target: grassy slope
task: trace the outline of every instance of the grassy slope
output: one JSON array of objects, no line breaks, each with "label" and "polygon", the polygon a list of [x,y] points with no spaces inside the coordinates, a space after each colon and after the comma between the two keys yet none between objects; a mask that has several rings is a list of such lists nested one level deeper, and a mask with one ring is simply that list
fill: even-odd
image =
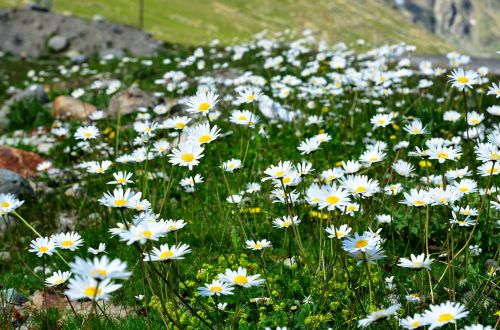
[{"label": "grassy slope", "polygon": [[[194,44],[204,44],[217,37],[225,43],[230,43],[237,39],[248,39],[252,35],[265,29],[272,31],[279,31],[289,28],[310,28],[316,30],[322,36],[333,42],[343,41],[348,42],[361,38],[376,44],[404,41],[417,45],[420,52],[441,53],[450,49],[445,42],[430,34],[423,29],[409,24],[397,13],[387,6],[375,0],[242,0],[145,0],[145,29],[159,38],[173,43]],[[112,21],[132,25],[138,25],[138,0],[99,0],[71,1],[53,0],[56,11],[89,18],[98,14]],[[25,5],[26,0],[0,0],[0,7]]]}]

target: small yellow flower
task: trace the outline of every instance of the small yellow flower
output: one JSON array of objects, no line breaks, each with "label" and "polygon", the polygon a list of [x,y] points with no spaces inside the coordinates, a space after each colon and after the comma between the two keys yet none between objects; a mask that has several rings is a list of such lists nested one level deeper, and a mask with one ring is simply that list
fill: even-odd
[{"label": "small yellow flower", "polygon": [[394,130],[400,130],[400,126],[394,123],[393,122],[392,126]]},{"label": "small yellow flower", "polygon": [[391,140],[395,140],[397,138],[396,135],[391,135],[390,138]]},{"label": "small yellow flower", "polygon": [[420,161],[419,162],[419,166],[422,167],[431,167],[432,165],[432,163],[430,161],[426,160],[422,160]]}]

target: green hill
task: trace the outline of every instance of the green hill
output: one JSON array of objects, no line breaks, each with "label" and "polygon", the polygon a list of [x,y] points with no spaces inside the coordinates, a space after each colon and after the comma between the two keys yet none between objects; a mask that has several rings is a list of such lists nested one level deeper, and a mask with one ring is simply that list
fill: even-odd
[{"label": "green hill", "polygon": [[[226,44],[251,38],[254,34],[266,29],[270,31],[281,31],[287,29],[299,30],[305,28],[313,29],[317,34],[332,42],[344,41],[351,42],[361,38],[374,44],[383,44],[403,41],[416,45],[420,53],[442,53],[451,49],[447,43],[422,28],[410,23],[396,11],[382,1],[372,0],[145,0],[144,28],[159,39],[174,43],[193,45],[198,44],[206,44],[216,37]],[[54,11],[89,18],[98,14],[111,21],[131,25],[138,25],[139,17],[139,0],[99,0],[71,1],[53,0]],[[25,6],[29,1],[17,0],[0,0],[0,7]]]}]

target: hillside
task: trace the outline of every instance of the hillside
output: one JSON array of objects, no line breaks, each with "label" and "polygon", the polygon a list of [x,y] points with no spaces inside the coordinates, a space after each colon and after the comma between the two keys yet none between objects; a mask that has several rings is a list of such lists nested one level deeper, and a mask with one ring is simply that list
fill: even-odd
[{"label": "hillside", "polygon": [[[265,0],[221,0],[217,1],[201,0],[192,1],[178,0],[147,0],[145,5],[144,20],[144,28],[158,38],[168,42],[192,45],[208,43],[217,36],[223,43],[228,44],[241,39],[245,40],[264,29],[272,31],[280,31],[290,28],[295,29],[310,28],[331,42],[350,42],[362,38],[374,44],[382,44],[403,41],[416,45],[421,53],[442,53],[452,49],[443,40],[431,34],[422,27],[414,25],[393,8],[381,1],[318,0],[313,2],[306,0],[281,0],[277,1]],[[54,0],[54,11],[90,18],[99,15],[111,21],[131,25],[138,25],[138,16],[139,1],[117,0],[60,1]],[[24,6],[30,2],[21,0],[0,0],[0,7]]]},{"label": "hillside", "polygon": [[[447,40],[459,50],[465,51],[471,54],[484,57],[490,56],[496,51],[500,49],[500,1],[496,0],[483,0],[479,1],[463,0],[405,0],[400,3],[399,8],[401,12],[408,20],[426,28],[431,32]],[[387,0],[388,4],[392,1]]]}]

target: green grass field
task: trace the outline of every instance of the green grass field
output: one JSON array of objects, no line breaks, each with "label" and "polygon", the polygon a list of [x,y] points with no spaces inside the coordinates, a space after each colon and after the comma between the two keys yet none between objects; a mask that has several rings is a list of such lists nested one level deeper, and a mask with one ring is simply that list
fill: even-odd
[{"label": "green grass field", "polygon": [[[169,42],[191,45],[206,44],[216,38],[229,45],[237,40],[248,40],[255,34],[265,29],[276,32],[287,29],[300,30],[306,28],[315,30],[318,35],[331,42],[352,42],[360,38],[377,45],[404,41],[416,45],[420,53],[444,53],[450,49],[445,40],[440,39],[422,28],[414,26],[405,21],[399,14],[382,2],[370,0],[313,0],[219,0],[215,1],[205,0],[145,0],[144,28],[158,38]],[[56,11],[66,14],[90,18],[98,14],[113,22],[137,26],[139,19],[139,1],[125,0],[108,0],[68,1],[54,0],[54,6]],[[21,0],[0,0],[0,7],[24,6],[28,1]]]}]

